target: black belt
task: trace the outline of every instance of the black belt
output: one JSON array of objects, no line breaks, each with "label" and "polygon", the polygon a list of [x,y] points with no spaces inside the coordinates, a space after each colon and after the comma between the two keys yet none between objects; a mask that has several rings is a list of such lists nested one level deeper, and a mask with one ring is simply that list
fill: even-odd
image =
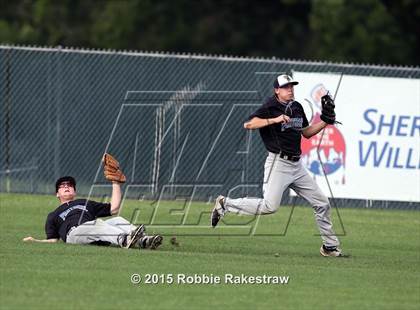
[{"label": "black belt", "polygon": [[295,162],[300,160],[300,156],[295,155],[291,155],[283,152],[281,152],[278,154],[280,158],[288,160],[293,161]]}]

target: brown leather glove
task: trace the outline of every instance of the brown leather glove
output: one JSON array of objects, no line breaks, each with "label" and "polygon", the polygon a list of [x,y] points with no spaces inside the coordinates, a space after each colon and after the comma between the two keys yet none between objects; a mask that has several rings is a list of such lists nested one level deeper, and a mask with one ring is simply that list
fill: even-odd
[{"label": "brown leather glove", "polygon": [[112,156],[109,154],[105,153],[103,158],[104,170],[104,174],[105,178],[109,181],[114,181],[120,183],[124,183],[126,182],[126,178],[124,174],[121,170],[119,166],[119,162]]}]

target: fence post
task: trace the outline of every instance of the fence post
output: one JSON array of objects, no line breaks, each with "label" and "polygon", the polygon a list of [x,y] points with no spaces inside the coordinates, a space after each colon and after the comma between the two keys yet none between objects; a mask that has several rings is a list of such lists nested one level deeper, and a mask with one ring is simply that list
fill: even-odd
[{"label": "fence post", "polygon": [[60,177],[60,154],[61,132],[61,111],[62,101],[61,94],[62,96],[61,77],[61,58],[62,52],[61,45],[57,47],[56,59],[57,63],[56,64],[56,105],[55,103],[56,120],[54,146],[54,168],[55,178]]},{"label": "fence post", "polygon": [[10,134],[11,100],[11,71],[10,56],[10,52],[11,48],[6,48],[6,76],[5,99],[5,156],[5,160],[6,168],[5,166],[6,178],[6,192],[9,193],[11,189],[10,170]]}]

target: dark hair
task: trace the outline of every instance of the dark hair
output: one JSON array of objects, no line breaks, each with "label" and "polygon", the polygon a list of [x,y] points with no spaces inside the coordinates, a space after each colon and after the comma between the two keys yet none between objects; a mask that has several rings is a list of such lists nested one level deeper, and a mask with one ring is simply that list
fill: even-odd
[{"label": "dark hair", "polygon": [[73,187],[76,191],[76,183],[75,179],[71,176],[63,176],[65,177],[61,177],[56,181],[55,185],[56,191],[57,194],[60,185],[65,182],[69,182]]}]

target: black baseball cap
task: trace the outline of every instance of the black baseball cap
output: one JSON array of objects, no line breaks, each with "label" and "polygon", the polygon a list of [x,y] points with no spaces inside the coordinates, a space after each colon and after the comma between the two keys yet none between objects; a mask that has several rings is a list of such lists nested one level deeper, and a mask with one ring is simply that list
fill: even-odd
[{"label": "black baseball cap", "polygon": [[55,184],[56,192],[57,194],[60,185],[65,182],[67,182],[71,184],[76,191],[76,183],[75,179],[71,176],[63,176],[58,179]]}]

